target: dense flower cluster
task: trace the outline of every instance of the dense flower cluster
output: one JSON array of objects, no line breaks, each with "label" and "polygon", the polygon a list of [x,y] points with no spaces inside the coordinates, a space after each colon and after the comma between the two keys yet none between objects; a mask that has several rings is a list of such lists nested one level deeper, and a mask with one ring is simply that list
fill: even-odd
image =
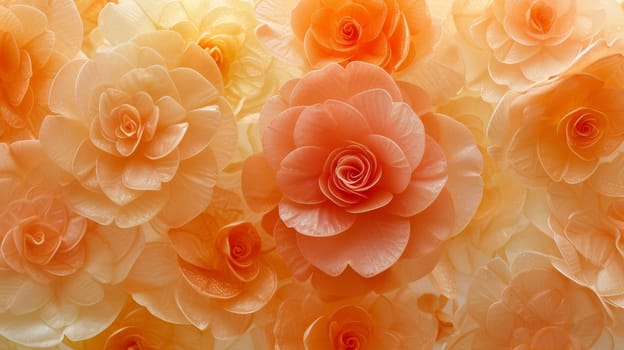
[{"label": "dense flower cluster", "polygon": [[455,350],[616,350],[624,345],[624,103],[624,5],[618,0],[0,0],[0,348],[20,350],[216,349]]}]

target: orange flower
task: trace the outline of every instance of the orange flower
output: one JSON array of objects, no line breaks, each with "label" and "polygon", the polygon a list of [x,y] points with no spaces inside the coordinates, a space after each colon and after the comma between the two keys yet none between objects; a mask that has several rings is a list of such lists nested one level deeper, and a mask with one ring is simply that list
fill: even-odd
[{"label": "orange flower", "polygon": [[619,153],[618,149],[624,138],[624,77],[621,73],[624,62],[624,41],[617,41],[610,47],[603,42],[599,42],[587,52],[565,73],[553,80],[544,83],[522,94],[509,92],[499,104],[492,117],[488,130],[491,143],[490,153],[503,169],[510,172],[526,184],[536,185],[551,182],[579,183],[587,180],[598,168],[601,163],[607,163]]},{"label": "orange flower", "polygon": [[252,315],[268,303],[277,286],[277,275],[272,263],[272,257],[267,251],[267,244],[253,224],[243,221],[243,212],[239,198],[234,193],[216,188],[215,200],[206,211],[182,227],[168,231],[169,242],[156,241],[148,243],[130,273],[125,285],[138,303],[144,305],[154,314],[166,321],[181,324],[191,324],[202,330],[209,328],[218,339],[243,333],[249,325]]},{"label": "orange flower", "polygon": [[338,1],[312,0],[287,1],[263,0],[258,3],[256,9],[259,20],[265,23],[258,28],[258,36],[279,56],[284,57],[301,66],[308,64],[313,68],[319,68],[331,62],[345,64],[351,61],[365,61],[379,66],[391,73],[404,68],[413,62],[421,60],[432,52],[432,48],[439,38],[440,32],[439,24],[431,18],[425,1],[389,0],[362,1],[358,0]]},{"label": "orange flower", "polygon": [[494,260],[478,271],[468,292],[466,306],[469,317],[464,324],[464,328],[450,344],[449,350],[464,349],[489,349],[493,350],[514,349],[547,349],[551,350],[584,349],[613,349],[613,342],[606,328],[607,322],[605,309],[596,295],[590,290],[576,284],[554,269],[546,257],[530,253],[523,253],[509,266],[500,259]]},{"label": "orange flower", "polygon": [[314,271],[334,277],[344,274],[367,278],[374,277],[391,268],[400,258],[415,259],[419,277],[430,271],[436,263],[438,248],[443,241],[463,228],[473,215],[481,198],[482,182],[480,177],[482,158],[469,131],[462,125],[446,116],[429,112],[426,94],[417,87],[404,84],[405,97],[389,75],[377,66],[361,62],[351,62],[346,68],[333,64],[286,84],[279,95],[268,101],[260,116],[260,123],[264,153],[251,156],[243,167],[242,187],[249,205],[256,210],[266,212],[278,206],[279,220],[274,230],[278,250],[301,279]]},{"label": "orange flower", "polygon": [[530,86],[560,73],[568,67],[578,55],[602,29],[609,6],[615,4],[611,1],[577,0],[490,0],[486,1],[460,0],[453,3],[453,17],[457,28],[467,44],[467,81],[469,86],[482,90],[483,97],[494,103],[509,89],[516,91],[525,91]]},{"label": "orange flower", "polygon": [[74,212],[67,203],[62,190],[55,182],[51,163],[45,158],[38,141],[17,141],[10,145],[0,143],[0,163],[4,166],[0,181],[5,187],[8,183],[9,191],[2,187],[5,202],[0,207],[0,278],[3,282],[3,297],[0,301],[0,334],[10,340],[30,346],[52,346],[60,343],[65,335],[71,340],[82,340],[93,336],[102,330],[116,317],[126,296],[116,285],[123,280],[143,246],[143,235],[137,230],[131,229],[125,230],[109,227],[100,227]]},{"label": "orange flower", "polygon": [[173,324],[165,322],[151,314],[145,309],[133,303],[128,303],[120,315],[106,330],[94,337],[76,346],[75,349],[92,350],[98,349],[109,350],[129,349],[156,350],[199,349],[213,349],[214,341],[212,336],[191,326]]},{"label": "orange flower", "polygon": [[273,328],[273,332],[276,348],[297,350],[302,349],[334,349],[338,350],[353,349],[433,349],[437,331],[437,320],[430,314],[421,311],[418,307],[417,296],[408,290],[403,290],[391,295],[370,295],[364,298],[337,302],[323,302],[313,296],[293,295],[283,301],[279,309]]},{"label": "orange flower", "polygon": [[121,227],[133,227],[154,219],[170,226],[180,226],[199,214],[209,204],[218,171],[224,168],[236,146],[236,125],[230,106],[221,95],[222,89],[220,76],[209,55],[196,45],[185,45],[184,40],[176,33],[168,31],[157,31],[138,36],[132,41],[108,51],[99,52],[91,60],[75,60],[64,67],[54,81],[50,101],[52,111],[58,114],[49,116],[44,120],[41,131],[41,142],[46,152],[60,168],[72,175],[74,181],[68,185],[68,198],[77,212],[101,224],[114,223]]},{"label": "orange flower", "polygon": [[0,17],[4,19],[0,25],[0,59],[2,63],[0,67],[0,141],[9,142],[22,139],[29,139],[38,135],[40,124],[47,111],[50,82],[62,65],[75,56],[79,51],[82,40],[82,26],[80,16],[73,1],[67,0],[48,1],[18,0],[0,4]]}]

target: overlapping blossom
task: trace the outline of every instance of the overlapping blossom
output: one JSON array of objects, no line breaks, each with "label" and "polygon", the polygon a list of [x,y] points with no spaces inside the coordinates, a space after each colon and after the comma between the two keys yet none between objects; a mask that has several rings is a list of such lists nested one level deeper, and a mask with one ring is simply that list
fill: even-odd
[{"label": "overlapping blossom", "polygon": [[231,108],[222,95],[221,77],[213,60],[202,48],[194,44],[188,46],[179,34],[169,31],[157,31],[136,37],[131,41],[109,50],[98,52],[92,59],[72,61],[61,70],[54,81],[50,98],[50,107],[53,113],[44,120],[41,131],[41,142],[46,152],[59,167],[71,175],[73,181],[68,186],[68,200],[77,212],[101,224],[114,223],[121,227],[133,227],[154,220],[175,227],[188,222],[206,208],[210,202],[218,171],[224,168],[236,146],[236,124]]},{"label": "overlapping blossom", "polygon": [[472,136],[466,127],[446,116],[430,112],[426,94],[417,87],[403,83],[403,92],[386,72],[374,65],[353,61],[346,68],[333,64],[286,84],[279,95],[268,101],[260,116],[263,153],[252,156],[246,161],[242,179],[243,191],[251,208],[260,211],[272,211],[279,217],[273,230],[278,250],[299,278],[306,278],[313,273],[320,287],[350,293],[358,290],[357,283],[371,283],[378,288],[386,283],[382,273],[389,271],[386,277],[414,279],[421,277],[432,269],[437,260],[440,244],[465,226],[473,215],[481,199],[482,185],[481,177],[482,159]]},{"label": "overlapping blossom", "polygon": [[154,314],[166,321],[179,324],[190,324],[202,330],[209,329],[216,338],[226,338],[241,334],[248,328],[253,315],[269,302],[277,287],[278,277],[271,248],[271,240],[253,223],[245,220],[246,216],[241,200],[234,192],[216,188],[214,200],[209,208],[184,226],[166,232],[168,239],[149,242],[133,267],[125,283],[126,289],[130,291],[135,301],[145,306]]},{"label": "overlapping blossom", "polygon": [[449,345],[449,350],[464,349],[550,349],[554,350],[575,349],[613,349],[613,340],[607,328],[608,324],[605,307],[591,290],[576,284],[552,267],[548,258],[537,254],[525,253],[516,258],[510,265],[499,259],[494,260],[477,272],[468,292],[466,304],[467,318],[463,323],[463,328]]},{"label": "overlapping blossom", "polygon": [[291,78],[297,70],[276,60],[259,42],[255,34],[255,28],[258,23],[251,3],[243,0],[213,1],[206,0],[196,1],[182,0],[168,1],[134,0],[122,2],[118,5],[110,4],[102,10],[99,23],[99,34],[112,44],[124,43],[136,35],[152,31],[166,29],[178,32],[184,39],[186,43],[195,43],[208,53],[216,62],[224,83],[224,94],[232,106],[237,116],[242,117],[250,113],[258,112],[266,99],[274,94],[285,81]]},{"label": "overlapping blossom", "polygon": [[314,295],[286,294],[278,309],[275,323],[269,326],[270,339],[275,342],[275,348],[296,350],[311,349],[432,349],[438,331],[436,318],[419,308],[418,295],[408,290],[403,290],[389,295],[371,295],[361,298],[343,300],[339,302],[324,302]]},{"label": "overlapping blossom", "polygon": [[31,0],[5,2],[0,3],[0,15],[2,19],[0,26],[0,49],[2,53],[0,72],[0,141],[7,142],[24,139],[29,139],[38,135],[41,122],[47,111],[50,82],[62,65],[75,56],[79,51],[82,38],[82,28],[80,16],[72,0],[61,0],[46,2]]},{"label": "overlapping blossom", "polygon": [[126,296],[117,284],[123,280],[143,246],[143,236],[138,230],[99,226],[73,211],[66,200],[60,187],[53,180],[52,166],[43,153],[38,141],[26,140],[10,144],[0,144],[0,163],[2,167],[1,190],[6,201],[0,204],[0,277],[2,281],[2,298],[0,304],[0,334],[13,341],[30,346],[53,346],[61,342],[65,336],[73,340],[82,340],[92,337],[108,326],[120,311]]},{"label": "overlapping blossom", "polygon": [[551,182],[580,183],[587,180],[602,166],[602,187],[616,180],[614,172],[609,179],[610,162],[620,153],[618,149],[624,139],[624,77],[621,69],[624,59],[621,54],[623,42],[618,41],[611,44],[601,41],[579,58],[572,67],[563,74],[522,94],[511,92],[505,95],[494,112],[487,132],[491,143],[489,152],[502,168],[527,185],[543,185]]},{"label": "overlapping blossom", "polygon": [[517,91],[525,91],[534,83],[543,81],[552,76],[562,73],[591,42],[603,28],[608,11],[614,10],[616,4],[611,1],[575,0],[523,1],[501,0],[476,1],[472,0],[461,0],[453,2],[453,18],[459,33],[466,43],[467,82],[470,87],[478,89],[487,100],[495,102],[508,90]]}]

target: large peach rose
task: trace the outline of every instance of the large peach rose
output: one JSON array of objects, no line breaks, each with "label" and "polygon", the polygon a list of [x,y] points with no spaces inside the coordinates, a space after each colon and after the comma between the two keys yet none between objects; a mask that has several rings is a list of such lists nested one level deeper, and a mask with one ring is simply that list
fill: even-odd
[{"label": "large peach rose", "polygon": [[[52,346],[61,342],[65,336],[73,340],[82,340],[93,336],[108,326],[120,311],[126,297],[124,292],[116,285],[124,279],[143,246],[143,236],[138,230],[132,229],[123,230],[112,227],[103,227],[89,221],[71,209],[61,189],[52,181],[51,163],[47,161],[38,142],[29,140],[16,142],[10,145],[0,143],[0,163],[4,166],[0,181],[5,203],[0,211],[0,279],[2,283],[2,297],[0,301],[0,334],[13,341],[30,346]],[[5,191],[7,184],[10,191]]]},{"label": "large peach rose", "polygon": [[[306,278],[312,271],[334,277],[344,274],[357,278],[369,278],[380,275],[405,258],[405,267],[420,277],[430,271],[436,263],[440,244],[466,226],[480,202],[483,184],[480,177],[482,159],[468,128],[446,116],[429,112],[426,94],[419,88],[403,83],[405,96],[389,75],[377,66],[361,62],[352,62],[344,68],[336,63],[285,84],[280,95],[268,101],[259,118],[264,152],[249,157],[243,169],[242,186],[249,205],[255,210],[276,213],[279,219],[273,229],[278,249],[299,278]],[[346,288],[342,291],[352,292],[354,288]]]},{"label": "large peach rose", "polygon": [[224,95],[232,105],[236,115],[241,118],[250,113],[258,112],[266,99],[274,94],[282,83],[294,76],[298,71],[272,57],[269,51],[262,46],[255,34],[255,29],[258,24],[251,1],[237,0],[214,1],[208,0],[193,1],[187,0],[162,1],[142,0],[133,0],[107,6],[102,10],[99,20],[98,34],[114,45],[127,41],[138,34],[165,29],[177,31],[187,43],[195,43],[207,52],[217,64],[225,86]]},{"label": "large peach rose", "polygon": [[418,308],[418,295],[408,290],[403,290],[393,294],[383,295],[369,295],[363,298],[333,302],[324,302],[312,295],[291,295],[281,303],[275,321],[271,326],[276,349],[288,349],[292,350],[315,349],[337,350],[350,349],[358,350],[373,349],[432,349],[437,333],[437,320],[431,315]]},{"label": "large peach rose", "polygon": [[516,349],[582,350],[597,349],[605,350],[613,349],[613,341],[606,328],[608,324],[605,310],[599,299],[591,290],[576,284],[554,269],[546,257],[531,253],[525,253],[515,259],[511,266],[497,258],[478,271],[468,292],[466,304],[468,318],[464,323],[464,327],[457,335],[456,339],[449,344],[448,350],[484,349],[493,350]]},{"label": "large peach rose", "polygon": [[601,163],[609,163],[619,152],[619,148],[624,138],[624,76],[622,68],[624,64],[624,41],[618,41],[610,45],[600,41],[576,61],[575,65],[559,77],[539,85],[522,94],[510,92],[501,101],[494,112],[488,128],[488,136],[491,142],[490,153],[502,168],[526,184],[541,185],[550,182],[580,183],[586,181],[599,167]]},{"label": "large peach rose", "polygon": [[226,338],[243,333],[249,325],[253,315],[268,303],[277,287],[277,275],[273,266],[274,254],[270,253],[270,237],[258,230],[254,224],[244,220],[245,214],[240,197],[232,192],[216,188],[214,201],[208,209],[186,225],[167,231],[169,240],[149,242],[133,267],[124,285],[138,303],[145,306],[154,314],[165,321],[180,324],[191,324],[202,330],[210,329],[216,338]]},{"label": "large peach rose", "polygon": [[39,1],[33,0],[19,0],[0,3],[0,50],[1,54],[0,79],[0,141],[6,142],[37,137],[42,119],[47,112],[49,90],[51,81],[62,65],[78,53],[82,39],[82,28],[80,16],[73,1],[69,0]]},{"label": "large peach rose", "polygon": [[607,8],[615,8],[613,1],[577,0],[489,0],[485,1],[467,0],[455,1],[453,8],[453,16],[458,30],[466,44],[467,83],[471,87],[482,90],[483,96],[490,101],[497,101],[506,90],[523,91],[533,84],[547,79],[562,72],[590,42],[599,33],[603,26]]},{"label": "large peach rose", "polygon": [[179,34],[169,31],[157,31],[136,37],[133,41],[96,54],[93,59],[72,61],[61,70],[53,84],[49,103],[54,114],[44,120],[41,131],[41,142],[45,150],[58,166],[70,174],[73,180],[68,186],[68,199],[77,212],[101,224],[114,223],[121,227],[136,226],[154,219],[170,226],[179,226],[187,222],[204,210],[210,202],[218,171],[226,165],[236,146],[236,125],[230,106],[223,97],[220,76],[214,62],[205,51],[195,44],[187,45]]}]

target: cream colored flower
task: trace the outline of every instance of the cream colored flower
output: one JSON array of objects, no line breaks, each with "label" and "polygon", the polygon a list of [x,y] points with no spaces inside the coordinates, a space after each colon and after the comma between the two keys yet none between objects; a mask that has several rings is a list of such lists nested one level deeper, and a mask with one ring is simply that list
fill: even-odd
[{"label": "cream colored flower", "polygon": [[79,14],[72,0],[43,1],[31,0],[18,0],[16,1],[1,1],[0,6],[0,64],[0,141],[6,142],[37,137],[42,118],[47,114],[48,96],[51,81],[61,66],[78,53],[82,39],[82,27]]},{"label": "cream colored flower", "polygon": [[225,86],[225,95],[239,117],[258,111],[266,99],[274,94],[284,81],[292,77],[297,71],[290,67],[280,63],[260,44],[255,35],[255,28],[258,23],[255,18],[252,4],[247,1],[239,0],[199,1],[181,0],[167,1],[133,0],[105,6],[100,16],[99,33],[112,44],[118,44],[126,41],[138,34],[156,30],[167,29],[175,31],[182,35],[186,43],[195,43],[207,52],[217,64]]},{"label": "cream colored flower", "polygon": [[181,226],[203,211],[210,202],[218,171],[225,167],[236,147],[236,125],[230,106],[222,96],[221,80],[218,71],[206,52],[196,45],[187,45],[179,34],[169,31],[157,31],[136,37],[133,41],[110,50],[99,52],[91,60],[75,60],[63,68],[53,83],[50,106],[55,115],[48,116],[42,126],[41,141],[47,153],[57,165],[72,176],[73,180],[68,186],[68,199],[77,212],[101,224],[114,223],[122,228],[136,226],[154,219],[169,226]]},{"label": "cream colored flower", "polygon": [[110,2],[116,3],[120,0],[74,0],[82,20],[84,37],[82,45],[82,51],[88,55],[91,56],[102,42],[100,34],[93,30],[97,27],[98,19],[100,12],[106,4]]},{"label": "cream colored flower", "polygon": [[453,341],[449,342],[449,350],[467,349],[492,350],[520,349],[535,350],[541,349],[556,350],[613,349],[613,343],[606,328],[607,324],[606,312],[598,297],[589,289],[576,284],[553,268],[548,258],[527,251],[516,258],[510,266],[500,259],[492,260],[489,264],[478,271],[468,292],[466,307],[468,318]]},{"label": "cream colored flower", "polygon": [[[58,345],[65,337],[74,340],[82,340],[93,336],[108,326],[120,311],[126,297],[125,293],[116,285],[124,279],[143,246],[143,236],[138,230],[99,226],[76,213],[68,204],[61,188],[53,181],[50,162],[44,156],[38,141],[27,140],[16,142],[10,145],[0,143],[0,163],[4,168],[0,180],[4,202],[0,214],[0,279],[2,283],[2,297],[0,301],[0,334],[12,341],[29,346],[46,347]],[[12,191],[8,193],[4,191],[7,184]]]},{"label": "cream colored flower", "polygon": [[486,1],[460,0],[453,4],[453,17],[457,28],[465,42],[467,81],[469,87],[479,89],[486,100],[494,102],[502,96],[506,90],[524,91],[533,84],[547,79],[562,72],[602,29],[608,8],[614,8],[612,0],[490,0]]}]

